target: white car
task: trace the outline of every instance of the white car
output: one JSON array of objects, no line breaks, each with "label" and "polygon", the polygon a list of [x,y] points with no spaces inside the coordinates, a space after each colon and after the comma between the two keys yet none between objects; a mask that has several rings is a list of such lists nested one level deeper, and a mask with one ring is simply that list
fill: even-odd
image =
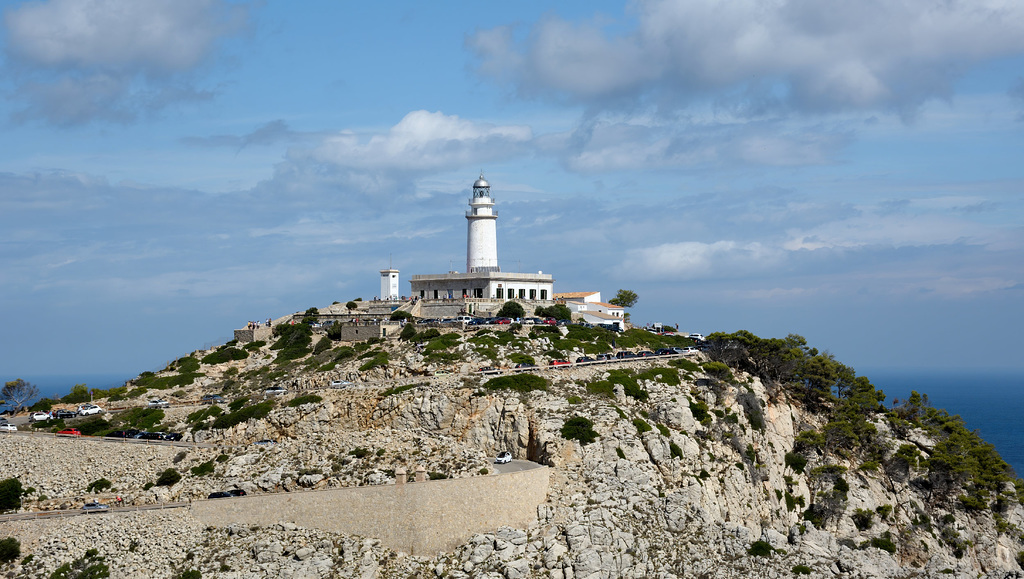
[{"label": "white car", "polygon": [[33,422],[40,421],[44,421],[49,420],[50,417],[48,413],[44,412],[34,412],[29,416],[29,420]]},{"label": "white car", "polygon": [[286,393],[288,391],[282,387],[272,387],[265,390],[265,395],[278,395]]},{"label": "white car", "polygon": [[697,348],[693,347],[686,347],[681,349],[681,353],[684,355],[695,355],[699,353],[700,352]]},{"label": "white car", "polygon": [[95,405],[89,404],[81,406],[78,410],[78,414],[81,416],[85,416],[99,414],[103,413],[105,411],[100,407]]},{"label": "white car", "polygon": [[148,408],[169,408],[170,405],[169,402],[163,399],[153,399],[148,401]]},{"label": "white car", "polygon": [[505,451],[498,454],[495,460],[495,464],[506,464],[511,462],[512,457],[511,452]]},{"label": "white car", "polygon": [[334,380],[330,382],[330,387],[340,387],[351,386],[352,382],[344,380]]},{"label": "white car", "polygon": [[15,425],[8,423],[2,423],[4,424],[0,424],[0,432],[13,432],[17,431],[17,427]]},{"label": "white car", "polygon": [[98,512],[106,512],[110,510],[109,505],[93,501],[83,505],[82,510],[87,513]]}]

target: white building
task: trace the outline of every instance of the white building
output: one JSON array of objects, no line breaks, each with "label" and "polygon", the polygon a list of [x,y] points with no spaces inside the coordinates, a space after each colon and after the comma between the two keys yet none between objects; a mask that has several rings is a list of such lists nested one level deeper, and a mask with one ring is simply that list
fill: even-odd
[{"label": "white building", "polygon": [[385,270],[380,270],[381,278],[380,300],[395,300],[399,299],[399,270],[390,268]]},{"label": "white building", "polygon": [[587,303],[601,302],[601,296],[600,292],[592,292],[587,291],[583,292],[572,292],[558,293],[554,294],[554,299],[557,301],[569,302],[570,301],[579,301]]},{"label": "white building", "polygon": [[[564,304],[575,314],[579,314],[586,322],[594,324],[605,323],[615,323],[620,329],[624,329],[624,308],[612,304],[596,301],[564,300]],[[559,296],[572,294],[557,294]]]},{"label": "white building", "polygon": [[553,298],[553,277],[549,274],[516,273],[502,272],[498,264],[496,234],[496,224],[498,213],[494,209],[495,203],[490,191],[490,185],[482,176],[473,184],[473,195],[469,200],[470,209],[466,212],[467,226],[467,256],[465,273],[451,272],[446,274],[414,275],[411,280],[412,297],[426,300],[476,298],[495,300],[512,300],[551,302]]}]

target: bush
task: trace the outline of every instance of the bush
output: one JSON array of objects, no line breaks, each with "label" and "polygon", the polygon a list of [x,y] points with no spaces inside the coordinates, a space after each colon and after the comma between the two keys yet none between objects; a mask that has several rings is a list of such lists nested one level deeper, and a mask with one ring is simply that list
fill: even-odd
[{"label": "bush", "polygon": [[19,480],[15,478],[8,478],[0,482],[0,511],[13,510],[21,507],[21,498],[24,494],[22,486]]},{"label": "bush", "polygon": [[585,417],[575,416],[566,421],[560,431],[561,435],[565,438],[571,440],[578,440],[583,445],[594,442],[599,435],[593,428],[593,422]]},{"label": "bush", "polygon": [[749,555],[753,556],[764,557],[770,556],[775,550],[768,542],[759,540],[754,542],[747,551]]},{"label": "bush", "polygon": [[811,575],[812,569],[808,566],[804,565],[800,564],[802,565],[797,565],[792,568],[792,572],[796,575]]},{"label": "bush", "polygon": [[668,437],[670,436],[670,432],[668,428],[664,425],[659,423],[656,426],[661,434],[663,436]]},{"label": "bush", "polygon": [[418,384],[408,384],[406,385],[398,386],[382,391],[380,394],[381,397],[385,397],[400,393],[414,388],[418,386]]},{"label": "bush", "polygon": [[871,510],[858,508],[852,516],[853,521],[856,527],[860,531],[865,531],[869,529],[873,526],[873,518],[874,514]]},{"label": "bush", "polygon": [[496,315],[498,317],[506,317],[514,319],[525,317],[525,311],[522,305],[513,301],[506,301]]},{"label": "bush", "polygon": [[705,402],[697,400],[689,402],[689,407],[694,418],[703,425],[711,424],[712,419],[709,410],[709,408]]},{"label": "bush", "polygon": [[20,543],[18,539],[14,537],[8,537],[0,540],[0,562],[7,563],[14,561],[20,556]]},{"label": "bush", "polygon": [[176,579],[202,579],[202,573],[198,570],[193,569],[182,572]]},{"label": "bush", "polygon": [[86,491],[92,493],[99,493],[112,488],[112,483],[105,478],[101,478],[94,481],[88,485]]},{"label": "bush", "polygon": [[885,551],[895,555],[897,549],[891,538],[890,534],[887,532],[882,536],[871,539],[870,544],[871,546]]},{"label": "bush", "polygon": [[633,425],[637,428],[639,435],[652,430],[652,428],[649,423],[640,418],[637,418],[632,421]]},{"label": "bush", "polygon": [[536,390],[547,390],[547,381],[543,378],[534,374],[522,373],[496,377],[489,380],[484,384],[485,387],[492,390],[505,389],[513,390],[519,392],[528,392]]},{"label": "bush", "polygon": [[202,364],[210,365],[219,364],[231,361],[239,360],[243,360],[248,357],[248,353],[244,350],[232,347],[226,347],[215,351],[205,356],[201,360]]},{"label": "bush", "polygon": [[535,359],[531,356],[526,354],[520,353],[513,353],[508,356],[509,361],[514,364],[528,364],[535,365],[536,363]]},{"label": "bush", "polygon": [[582,398],[578,396],[572,395],[567,398],[567,402],[572,405],[579,404],[582,402]]},{"label": "bush", "polygon": [[417,329],[415,324],[411,322],[407,322],[404,326],[399,336],[400,339],[404,341],[411,341],[417,334]]},{"label": "bush", "polygon": [[670,447],[670,451],[672,458],[683,458],[683,453],[680,447],[674,442],[670,442],[669,447]]},{"label": "bush", "polygon": [[78,404],[85,403],[90,401],[90,397],[87,386],[84,384],[75,384],[69,393],[60,399],[64,404]]},{"label": "bush", "polygon": [[181,480],[182,476],[175,468],[166,468],[159,476],[156,482],[156,486],[172,486]]},{"label": "bush", "polygon": [[268,415],[273,406],[273,402],[269,401],[258,404],[240,408],[236,411],[221,415],[216,418],[211,426],[213,429],[226,429],[251,419],[257,419],[262,418]]},{"label": "bush", "polygon": [[301,358],[310,353],[310,345],[312,341],[312,329],[308,324],[282,325],[274,327],[274,335],[280,338],[271,346],[271,350],[280,350],[275,362],[282,362]]},{"label": "bush", "polygon": [[373,357],[359,367],[359,371],[366,371],[377,367],[386,366],[389,364],[389,357],[387,352],[379,351],[373,355]]},{"label": "bush", "polygon": [[183,357],[175,361],[173,365],[179,373],[190,373],[197,372],[200,367],[200,361],[190,355],[186,357]]},{"label": "bush", "polygon": [[807,463],[807,458],[802,455],[797,453],[790,452],[785,454],[785,464],[795,472],[799,474],[803,473]]},{"label": "bush", "polygon": [[193,475],[198,477],[203,476],[214,473],[215,469],[213,460],[211,460],[191,468],[190,470]]},{"label": "bush", "polygon": [[244,346],[244,350],[251,352],[258,350],[267,344],[264,340],[254,341],[249,343]]},{"label": "bush", "polygon": [[323,400],[321,396],[313,394],[309,394],[311,395],[306,395],[297,397],[288,402],[287,407],[297,407],[305,404],[314,403],[318,403]]}]

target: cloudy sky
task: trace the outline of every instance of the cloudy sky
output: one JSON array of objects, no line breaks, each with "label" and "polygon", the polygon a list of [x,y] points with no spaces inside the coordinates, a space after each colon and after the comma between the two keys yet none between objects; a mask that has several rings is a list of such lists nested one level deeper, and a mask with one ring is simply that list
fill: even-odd
[{"label": "cloudy sky", "polygon": [[746,329],[767,337],[797,333],[856,368],[919,367],[1024,368],[1019,338],[1024,306],[1024,2],[1003,0],[891,0],[836,3],[824,0],[647,0],[628,2],[466,3],[196,0],[11,0],[0,2],[0,299],[0,376],[112,372],[132,375],[228,337],[246,322],[379,293],[378,270],[394,262],[408,291],[408,276],[464,267],[466,197],[482,169],[499,204],[499,259],[503,270],[554,273],[557,291],[632,289],[641,296],[632,318],[704,332]]}]

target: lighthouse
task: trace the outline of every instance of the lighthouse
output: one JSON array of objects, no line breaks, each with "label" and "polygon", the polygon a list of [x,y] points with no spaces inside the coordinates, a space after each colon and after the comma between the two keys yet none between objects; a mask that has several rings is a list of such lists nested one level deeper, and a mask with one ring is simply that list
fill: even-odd
[{"label": "lighthouse", "polygon": [[473,186],[473,195],[469,202],[470,209],[466,211],[466,218],[468,222],[467,243],[467,256],[466,273],[500,272],[497,257],[496,230],[496,220],[498,215],[494,208],[495,203],[490,193],[490,186],[481,173],[480,177],[476,180]]}]

